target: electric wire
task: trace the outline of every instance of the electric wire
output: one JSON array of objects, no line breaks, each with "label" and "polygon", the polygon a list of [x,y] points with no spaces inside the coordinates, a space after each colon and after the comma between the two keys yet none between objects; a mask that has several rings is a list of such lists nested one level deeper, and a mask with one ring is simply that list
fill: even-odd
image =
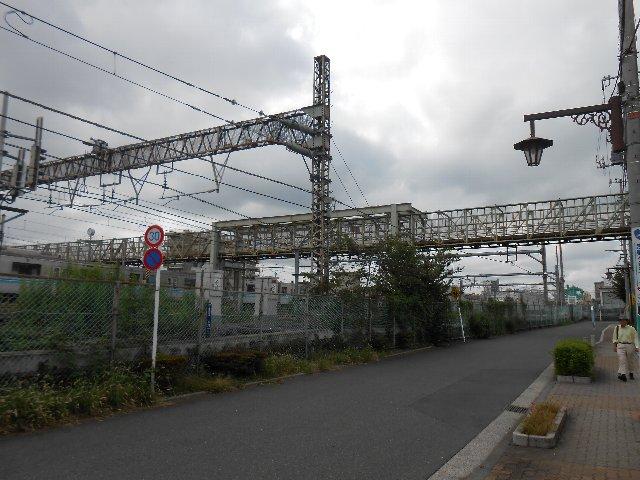
[{"label": "electric wire", "polygon": [[[0,1],[0,5],[4,6],[38,21],[48,26],[107,52],[123,59],[185,85],[218,98],[234,106],[238,106],[264,117],[277,118],[270,115],[265,114],[263,110],[242,103],[218,93],[185,80],[175,75],[171,74],[98,43],[57,25],[5,3]],[[107,70],[80,59],[42,43],[38,42],[21,32],[0,27],[9,32],[13,33],[32,42],[90,66],[110,75],[116,76],[116,77],[169,99],[187,106],[197,111],[208,114],[228,123],[233,124],[234,122],[212,114],[187,103],[128,79],[115,73]],[[364,199],[367,206],[369,206],[368,201],[345,159],[336,143],[332,140],[343,162],[347,168],[353,180]],[[21,17],[22,22],[28,23]]]},{"label": "electric wire", "polygon": [[[143,142],[150,142],[150,141],[134,134],[117,129],[58,109],[5,91],[0,91],[0,93],[8,96],[12,98],[60,115],[109,131]],[[311,193],[310,190],[275,179],[250,172],[216,162],[210,162],[208,159],[203,161],[250,176],[292,188],[307,193]],[[86,145],[93,145],[88,142],[78,138],[63,134],[57,133],[73,140],[79,141]],[[34,127],[35,125],[8,117],[5,118]],[[43,129],[43,130],[54,134],[52,130]],[[214,181],[216,180],[207,177],[208,180]],[[65,160],[58,157],[61,160]]]},{"label": "electric wire", "polygon": [[106,69],[75,56],[38,41],[2,26],[0,26],[0,29],[4,30],[25,39],[38,45],[81,63],[102,72],[112,76],[164,98],[185,106],[193,110],[215,118],[229,124],[233,124],[234,122],[184,101],[135,81],[123,76],[110,71]]},{"label": "electric wire", "polygon": [[[336,142],[333,139],[331,140],[348,171],[359,191],[365,201],[365,205],[366,204],[368,208],[370,206],[368,201],[365,195],[358,182],[353,174],[353,173]],[[353,201],[352,199],[352,203],[354,203]]]},{"label": "electric wire", "polygon": [[[196,89],[220,99],[235,106],[239,106],[255,113],[261,116],[266,116],[263,111],[244,104],[220,94],[168,73],[119,52],[68,30],[6,3],[0,1],[0,5],[4,6],[28,16],[46,25],[73,37],[98,48],[108,52],[115,56],[123,59],[149,70],[188,86]],[[29,38],[20,32],[16,34]]]},{"label": "electric wire", "polygon": [[[163,187],[165,189],[173,191],[180,194],[182,196],[191,197],[203,203],[207,204],[236,215],[249,219],[254,219],[252,217],[231,209],[200,198],[188,193],[169,187],[165,187],[162,185],[156,183],[155,185]],[[81,139],[64,133],[49,129],[42,129],[46,131],[63,137],[80,142],[84,144],[86,142]],[[12,117],[0,114],[0,117],[4,117],[9,120],[30,126],[35,127],[35,125]],[[146,183],[154,184],[151,180],[145,180]],[[94,169],[96,174],[103,173],[98,170]]]}]

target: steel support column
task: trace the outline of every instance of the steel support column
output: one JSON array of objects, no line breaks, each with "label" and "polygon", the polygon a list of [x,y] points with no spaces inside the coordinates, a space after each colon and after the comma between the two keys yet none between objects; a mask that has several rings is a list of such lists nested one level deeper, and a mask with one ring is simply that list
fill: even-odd
[{"label": "steel support column", "polygon": [[311,178],[312,190],[312,224],[311,228],[312,250],[312,268],[317,278],[316,281],[322,286],[328,285],[329,275],[329,253],[328,249],[330,228],[329,223],[330,195],[330,178],[329,174],[331,158],[330,151],[331,134],[330,129],[330,62],[328,57],[322,55],[314,58],[313,103],[315,107],[320,107],[314,116],[316,132],[314,136]]}]

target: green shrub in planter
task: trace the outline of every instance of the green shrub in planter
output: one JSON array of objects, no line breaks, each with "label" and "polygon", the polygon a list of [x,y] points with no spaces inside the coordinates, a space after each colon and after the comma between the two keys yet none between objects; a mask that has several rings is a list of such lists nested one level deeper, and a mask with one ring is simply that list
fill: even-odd
[{"label": "green shrub in planter", "polygon": [[201,357],[201,362],[210,373],[214,373],[244,377],[258,375],[263,373],[265,369],[265,363],[266,353],[255,350],[236,350],[232,351],[225,351],[209,353]]},{"label": "green shrub in planter", "polygon": [[558,342],[553,350],[555,370],[557,375],[570,376],[583,376],[588,377],[592,375],[594,363],[594,356],[593,349],[590,344],[582,340],[573,339],[569,339]]}]

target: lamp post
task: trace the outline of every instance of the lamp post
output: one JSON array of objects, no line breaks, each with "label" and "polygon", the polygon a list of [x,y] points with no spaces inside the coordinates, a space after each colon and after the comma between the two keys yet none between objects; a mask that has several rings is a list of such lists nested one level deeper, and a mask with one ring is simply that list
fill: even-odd
[{"label": "lamp post", "polygon": [[632,278],[630,292],[630,301],[637,328],[640,328],[640,317],[636,299],[640,290],[640,270],[639,265],[640,243],[640,106],[635,24],[633,0],[623,0],[618,2],[619,9],[620,27],[623,33],[619,57],[619,72],[618,95],[612,96],[608,102],[603,104],[525,115],[524,122],[530,122],[531,134],[529,138],[514,144],[514,148],[524,152],[527,165],[538,166],[544,149],[553,145],[552,141],[536,137],[534,121],[562,117],[571,117],[573,121],[579,125],[593,124],[601,130],[607,132],[612,145],[612,153],[625,156],[622,164],[627,176],[630,213],[629,223],[632,246],[631,250]]}]

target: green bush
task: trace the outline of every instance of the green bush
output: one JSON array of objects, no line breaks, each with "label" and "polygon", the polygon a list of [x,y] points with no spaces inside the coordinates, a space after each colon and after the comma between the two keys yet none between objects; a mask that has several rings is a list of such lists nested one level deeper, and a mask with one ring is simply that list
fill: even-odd
[{"label": "green bush", "polygon": [[253,350],[235,350],[233,351],[227,351],[215,352],[206,354],[201,357],[201,362],[210,373],[224,374],[239,377],[245,377],[258,375],[263,373],[265,369],[265,360],[267,356],[264,352]]},{"label": "green bush", "polygon": [[485,314],[481,312],[473,312],[469,319],[469,329],[472,336],[476,338],[483,339],[488,339],[491,335],[491,328],[489,320]]},{"label": "green bush", "polygon": [[[189,357],[181,355],[172,355],[158,354],[156,359],[155,382],[157,389],[164,393],[172,393],[176,384],[181,377],[185,375],[189,367]],[[138,371],[142,372],[150,370],[151,366],[151,359],[146,359],[138,364]]]},{"label": "green bush", "polygon": [[594,361],[594,356],[593,349],[590,344],[582,340],[574,339],[569,339],[558,342],[553,350],[555,369],[557,375],[575,376],[591,376],[593,371]]},{"label": "green bush", "polygon": [[512,319],[507,319],[505,322],[505,329],[507,333],[511,334],[515,333],[516,329],[516,322]]}]

